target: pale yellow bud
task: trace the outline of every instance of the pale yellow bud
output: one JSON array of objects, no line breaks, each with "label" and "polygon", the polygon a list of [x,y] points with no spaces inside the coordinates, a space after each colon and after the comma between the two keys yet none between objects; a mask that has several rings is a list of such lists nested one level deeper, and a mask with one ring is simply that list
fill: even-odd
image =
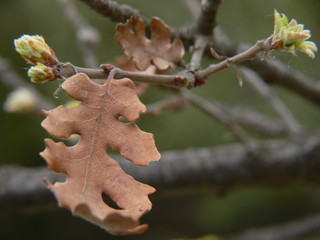
[{"label": "pale yellow bud", "polygon": [[26,88],[18,88],[10,93],[7,97],[3,106],[5,111],[10,112],[29,112],[34,110],[36,106],[36,98],[32,92]]},{"label": "pale yellow bud", "polygon": [[38,63],[38,64],[32,67],[28,70],[28,75],[30,78],[32,82],[39,83],[43,83],[51,81],[56,79],[57,77],[56,70],[52,68],[45,66],[44,64]]},{"label": "pale yellow bud", "polygon": [[36,35],[23,35],[19,38],[14,40],[15,48],[16,50],[21,56],[23,58],[30,64],[32,65],[36,65],[37,63],[41,63],[48,66],[53,66],[57,64],[59,62],[53,50],[47,45],[42,36]]},{"label": "pale yellow bud", "polygon": [[306,54],[313,59],[315,57],[315,53],[318,49],[315,43],[311,41],[307,41],[311,36],[310,30],[304,29],[304,24],[298,24],[296,20],[292,19],[289,23],[287,17],[283,14],[278,13],[275,9],[274,13],[275,21],[274,31],[271,44],[273,49],[278,49],[286,51],[295,55],[296,50],[297,50]]}]

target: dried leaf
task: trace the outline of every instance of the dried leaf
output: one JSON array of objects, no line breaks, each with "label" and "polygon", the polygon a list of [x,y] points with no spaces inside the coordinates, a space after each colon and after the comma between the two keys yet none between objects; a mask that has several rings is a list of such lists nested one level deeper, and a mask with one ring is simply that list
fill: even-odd
[{"label": "dried leaf", "polygon": [[[111,75],[103,85],[95,84],[84,74],[78,74],[64,81],[62,87],[73,99],[81,101],[81,105],[71,108],[60,106],[50,111],[45,112],[47,116],[42,125],[53,137],[66,138],[75,133],[81,136],[80,140],[76,145],[69,147],[62,142],[56,143],[50,139],[46,139],[46,150],[40,154],[47,160],[48,167],[57,172],[67,174],[67,179],[64,183],[59,182],[52,185],[47,179],[46,183],[54,192],[59,201],[59,205],[70,209],[73,213],[101,226],[112,234],[136,234],[143,233],[147,228],[146,224],[140,225],[139,218],[151,209],[151,203],[147,196],[156,190],[152,187],[136,181],[122,170],[118,162],[110,158],[106,153],[105,147],[109,146],[118,150],[127,159],[138,165],[146,165],[152,160],[157,160],[161,157],[155,146],[152,134],[141,131],[134,123],[123,123],[118,120],[121,115],[129,121],[135,121],[139,119],[139,114],[145,110],[145,106],[138,99],[133,82],[129,79],[114,80]],[[121,209],[116,209],[109,206],[104,202],[102,197],[103,193],[107,194]]]},{"label": "dried leaf", "polygon": [[182,42],[179,38],[175,38],[172,43],[170,37],[171,33],[169,28],[161,19],[154,17],[151,20],[150,26],[151,30],[151,39],[146,38],[146,28],[142,19],[138,17],[133,17],[125,24],[121,24],[117,25],[115,39],[121,44],[125,54],[133,59],[136,65],[139,70],[144,70],[153,63],[158,69],[163,70],[170,68],[168,67],[174,68],[181,60],[184,54],[184,47]]}]

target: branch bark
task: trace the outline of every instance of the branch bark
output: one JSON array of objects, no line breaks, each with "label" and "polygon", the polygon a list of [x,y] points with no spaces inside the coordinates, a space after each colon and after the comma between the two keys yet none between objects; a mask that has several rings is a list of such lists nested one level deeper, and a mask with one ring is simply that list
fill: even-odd
[{"label": "branch bark", "polygon": [[117,22],[121,22],[123,23],[127,21],[129,19],[134,16],[139,16],[144,19],[145,22],[147,22],[146,18],[141,15],[139,10],[136,9],[128,5],[124,4],[121,5],[114,1],[108,0],[80,0],[89,6],[94,10],[100,14],[109,18],[113,21]]},{"label": "branch bark", "polygon": [[207,36],[211,36],[213,32],[213,30],[216,25],[216,18],[218,10],[219,7],[222,1],[223,0],[202,0],[201,7],[201,14],[200,14],[195,26],[199,34]]},{"label": "branch bark", "polygon": [[[147,167],[139,167],[117,156],[112,156],[119,161],[125,171],[139,181],[147,183],[161,190],[178,188],[197,189],[202,186],[210,186],[222,191],[228,191],[238,187],[257,185],[273,186],[300,183],[319,185],[320,181],[320,135],[299,137],[293,140],[273,141],[263,144],[264,148],[256,150],[261,160],[253,159],[240,144],[214,148],[204,148],[169,151],[162,153],[162,160],[158,162],[153,162]],[[40,181],[44,176],[49,177],[52,182],[63,181],[64,176],[50,172],[46,167],[41,168],[28,168],[9,166],[1,166],[0,171],[0,213],[14,211],[37,206],[45,206],[53,201],[53,196]]]},{"label": "branch bark", "polygon": [[249,230],[234,236],[217,238],[219,240],[272,240],[290,240],[301,239],[302,237],[306,237],[310,235],[315,234],[320,232],[320,214],[312,216],[306,218],[293,221],[285,224],[268,227],[267,228],[253,229]]},{"label": "branch bark", "polygon": [[202,70],[196,71],[195,75],[197,79],[205,79],[214,74],[233,65],[239,64],[251,60],[259,54],[258,53],[271,51],[271,38],[268,38],[264,40],[257,41],[257,43],[248,49],[241,52],[216,64],[212,64],[206,68]]}]

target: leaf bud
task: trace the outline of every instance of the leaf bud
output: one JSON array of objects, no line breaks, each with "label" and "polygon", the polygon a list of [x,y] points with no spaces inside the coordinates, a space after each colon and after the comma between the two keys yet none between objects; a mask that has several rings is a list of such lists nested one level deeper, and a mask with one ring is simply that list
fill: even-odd
[{"label": "leaf bud", "polygon": [[32,67],[28,70],[28,76],[30,77],[31,81],[31,82],[38,83],[43,83],[48,82],[54,80],[58,77],[57,74],[56,70],[50,67],[48,67],[41,63],[36,63],[38,64]]},{"label": "leaf bud", "polygon": [[274,11],[274,16],[275,20],[274,31],[272,38],[272,49],[281,49],[291,53],[295,55],[296,50],[297,50],[306,54],[313,59],[315,57],[315,53],[318,49],[315,43],[311,41],[305,41],[312,37],[311,36],[310,30],[304,29],[304,24],[298,24],[294,18],[289,22],[285,14],[282,14],[275,10]]},{"label": "leaf bud", "polygon": [[57,64],[59,62],[54,52],[47,44],[44,40],[42,36],[36,35],[23,35],[19,38],[14,40],[15,47],[16,51],[20,54],[22,58],[26,60],[28,64],[35,65],[38,63],[41,63],[48,66],[53,66]]}]

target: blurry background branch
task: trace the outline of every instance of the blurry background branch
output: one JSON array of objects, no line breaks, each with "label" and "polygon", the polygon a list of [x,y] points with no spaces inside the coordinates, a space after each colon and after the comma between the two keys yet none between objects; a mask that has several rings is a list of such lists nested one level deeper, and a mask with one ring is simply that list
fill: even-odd
[{"label": "blurry background branch", "polygon": [[[211,187],[216,191],[230,191],[239,187],[260,185],[273,186],[281,186],[290,184],[307,183],[315,186],[320,184],[320,161],[320,135],[304,136],[288,141],[281,140],[266,142],[261,149],[256,149],[257,158],[251,158],[241,144],[212,148],[198,148],[163,152],[161,161],[153,163],[146,167],[137,166],[119,156],[112,156],[120,162],[125,171],[139,181],[155,186],[160,191],[180,188],[191,190],[201,187]],[[0,171],[0,212],[13,211],[26,208],[45,205],[53,201],[51,194],[41,182],[42,177],[47,177],[52,181],[63,181],[65,176],[48,171],[46,167],[28,168],[13,166],[1,166]]]},{"label": "blurry background branch", "polygon": [[237,235],[226,237],[217,238],[217,240],[276,240],[291,240],[300,239],[304,237],[307,237],[320,232],[320,214],[293,221],[285,224],[281,224],[274,226],[267,227],[263,228],[251,229]]},{"label": "blurry background branch", "polygon": [[89,24],[85,18],[80,14],[75,6],[74,1],[70,0],[57,0],[59,4],[60,4],[66,18],[72,26],[75,31],[79,45],[79,48],[82,52],[84,62],[86,67],[94,68],[99,65],[95,52],[97,46],[100,41],[101,37],[99,31]]},{"label": "blurry background branch", "polygon": [[100,14],[109,18],[113,21],[118,22],[125,22],[129,19],[134,16],[139,16],[143,18],[146,22],[146,18],[141,15],[139,10],[125,4],[119,4],[115,1],[107,0],[80,0],[89,6]]}]

